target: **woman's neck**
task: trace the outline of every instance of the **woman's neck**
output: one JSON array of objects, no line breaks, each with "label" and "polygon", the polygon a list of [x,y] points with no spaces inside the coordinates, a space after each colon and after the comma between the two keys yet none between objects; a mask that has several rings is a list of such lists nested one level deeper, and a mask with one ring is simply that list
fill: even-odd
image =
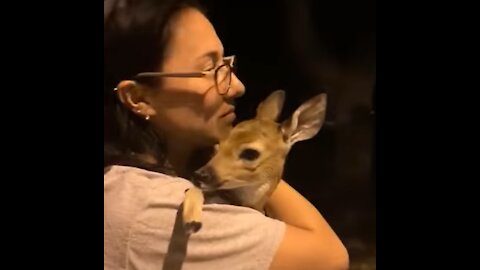
[{"label": "woman's neck", "polygon": [[206,164],[211,156],[212,150],[211,148],[195,148],[190,145],[182,143],[178,143],[174,144],[167,144],[167,159],[170,164],[179,177],[190,178],[194,172],[202,166]]},{"label": "woman's neck", "polygon": [[193,148],[186,144],[177,143],[173,144],[167,144],[167,159],[169,163],[177,174],[178,175],[183,177],[188,176],[191,174],[188,170],[188,164],[193,152]]}]

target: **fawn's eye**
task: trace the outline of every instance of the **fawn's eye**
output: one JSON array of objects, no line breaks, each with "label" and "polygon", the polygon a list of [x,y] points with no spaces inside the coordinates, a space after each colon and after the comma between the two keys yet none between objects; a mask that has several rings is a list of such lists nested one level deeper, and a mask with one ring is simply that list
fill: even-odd
[{"label": "fawn's eye", "polygon": [[245,149],[240,153],[239,158],[245,160],[249,161],[253,161],[257,159],[258,158],[260,154],[257,150],[249,148]]}]

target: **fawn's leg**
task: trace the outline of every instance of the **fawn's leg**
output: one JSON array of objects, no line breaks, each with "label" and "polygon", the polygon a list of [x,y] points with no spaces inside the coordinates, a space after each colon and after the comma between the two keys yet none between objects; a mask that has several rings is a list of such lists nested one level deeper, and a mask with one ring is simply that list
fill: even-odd
[{"label": "fawn's leg", "polygon": [[194,233],[199,231],[202,225],[201,220],[202,209],[204,202],[204,197],[203,192],[199,188],[195,186],[185,191],[185,197],[183,205],[183,223],[185,230],[186,234]]}]

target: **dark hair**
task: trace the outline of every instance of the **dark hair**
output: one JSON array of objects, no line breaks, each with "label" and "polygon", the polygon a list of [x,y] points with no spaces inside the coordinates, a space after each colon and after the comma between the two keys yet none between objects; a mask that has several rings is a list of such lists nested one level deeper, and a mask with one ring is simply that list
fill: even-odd
[{"label": "dark hair", "polygon": [[[114,89],[120,81],[129,79],[141,72],[158,70],[163,60],[165,50],[171,34],[169,24],[174,15],[184,8],[191,7],[204,11],[196,1],[190,0],[105,0],[104,5],[104,154],[104,168],[114,165],[122,165],[133,166],[173,174],[166,164],[165,151],[160,135],[153,131],[148,122],[135,115],[120,102],[116,96]],[[140,158],[139,154],[148,154],[156,158],[157,164],[148,164]]]}]

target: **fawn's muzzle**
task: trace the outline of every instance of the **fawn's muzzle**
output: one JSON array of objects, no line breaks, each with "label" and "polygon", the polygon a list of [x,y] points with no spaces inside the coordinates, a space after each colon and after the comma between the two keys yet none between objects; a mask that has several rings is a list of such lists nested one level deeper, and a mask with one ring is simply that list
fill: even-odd
[{"label": "fawn's muzzle", "polygon": [[219,185],[219,180],[213,168],[209,166],[204,166],[196,171],[193,180],[195,184],[203,189],[213,189]]}]

